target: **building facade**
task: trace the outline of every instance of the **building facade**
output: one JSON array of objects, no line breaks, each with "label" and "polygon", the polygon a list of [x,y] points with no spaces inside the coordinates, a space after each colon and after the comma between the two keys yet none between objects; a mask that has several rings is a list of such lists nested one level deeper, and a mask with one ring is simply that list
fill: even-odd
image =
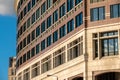
[{"label": "building facade", "polygon": [[9,62],[8,75],[8,80],[16,80],[16,57],[11,57],[9,58]]},{"label": "building facade", "polygon": [[17,27],[17,61],[16,68],[17,66],[16,72],[17,80],[120,80],[120,46],[119,48],[120,42],[120,0],[16,0],[15,7],[17,14],[18,18]]}]

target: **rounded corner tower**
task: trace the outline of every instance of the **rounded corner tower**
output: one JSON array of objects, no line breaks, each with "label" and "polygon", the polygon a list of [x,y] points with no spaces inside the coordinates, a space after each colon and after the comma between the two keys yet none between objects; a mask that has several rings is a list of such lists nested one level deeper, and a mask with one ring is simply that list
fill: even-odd
[{"label": "rounded corner tower", "polygon": [[16,57],[17,55],[16,74],[16,80],[120,80],[120,0],[16,0],[14,5],[17,15],[17,50]]}]

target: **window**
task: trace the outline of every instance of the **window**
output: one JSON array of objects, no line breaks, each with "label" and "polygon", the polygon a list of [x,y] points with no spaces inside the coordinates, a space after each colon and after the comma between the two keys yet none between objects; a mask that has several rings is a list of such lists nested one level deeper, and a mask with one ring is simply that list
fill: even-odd
[{"label": "window", "polygon": [[120,17],[120,4],[114,4],[116,5],[111,5],[110,8],[110,16],[111,18],[115,18]]},{"label": "window", "polygon": [[66,26],[64,24],[59,30],[60,38],[61,38],[66,35]]},{"label": "window", "polygon": [[21,65],[23,61],[21,56],[20,58],[20,65]]},{"label": "window", "polygon": [[35,39],[35,30],[33,30],[32,33],[31,37],[32,41]]},{"label": "window", "polygon": [[93,21],[104,20],[105,18],[105,7],[97,7],[99,8],[95,8],[91,9],[91,21]]},{"label": "window", "polygon": [[36,36],[37,38],[40,34],[40,27],[39,25],[36,29]]},{"label": "window", "polygon": [[46,45],[45,47],[46,43],[45,45],[45,41],[44,39],[41,43],[41,51],[45,49]]},{"label": "window", "polygon": [[23,33],[26,29],[26,21],[23,25]]},{"label": "window", "polygon": [[23,57],[23,63],[26,62],[26,58],[27,60],[26,55],[27,54],[24,54]]},{"label": "window", "polygon": [[[99,39],[100,39],[98,43],[98,35],[97,37],[92,38],[94,39],[94,45],[95,49],[94,54],[95,58],[99,56],[97,55],[100,54],[101,51],[101,54],[101,56],[99,57],[108,56],[118,55],[118,32],[116,31],[113,31],[109,32],[103,32],[99,34],[101,36],[99,36],[100,38]],[[99,49],[98,44],[100,44],[100,48]],[[98,34],[97,34],[95,32],[94,36],[96,34],[97,36]],[[100,51],[100,53],[99,51],[98,53],[98,48]]]},{"label": "window", "polygon": [[106,1],[104,0],[90,0],[90,3],[101,2],[102,1]]},{"label": "window", "polygon": [[35,1],[37,0],[32,0],[32,8],[35,4]]},{"label": "window", "polygon": [[57,41],[58,39],[58,30],[54,32],[53,35],[53,43]]},{"label": "window", "polygon": [[29,12],[31,8],[31,0],[28,4],[28,11],[26,12]]},{"label": "window", "polygon": [[43,73],[50,70],[51,68],[51,55],[41,60],[41,73]]},{"label": "window", "polygon": [[31,43],[30,42],[30,33],[27,37],[27,44]]},{"label": "window", "polygon": [[74,20],[73,19],[71,20],[67,23],[67,33],[71,32],[74,28]]},{"label": "window", "polygon": [[27,46],[26,45],[26,38],[24,38],[23,43],[23,47]]},{"label": "window", "polygon": [[53,14],[53,25],[58,19],[58,10],[56,10]]},{"label": "window", "polygon": [[47,47],[51,45],[51,35],[47,37]]},{"label": "window", "polygon": [[60,18],[65,15],[66,11],[65,2],[62,6],[61,5],[59,10],[61,11],[59,11],[60,15]]},{"label": "window", "polygon": [[27,21],[27,28],[30,27],[30,23],[31,25],[30,21],[30,17]]},{"label": "window", "polygon": [[30,58],[30,49],[27,53],[27,60],[31,59]]},{"label": "window", "polygon": [[50,19],[52,19],[50,15],[47,19],[47,27],[48,29],[51,25],[52,20]]},{"label": "window", "polygon": [[40,51],[40,44],[37,44],[36,47],[36,53],[37,55]]},{"label": "window", "polygon": [[32,58],[35,54],[35,48],[34,46],[31,50],[31,56]]},{"label": "window", "polygon": [[74,0],[67,0],[67,12],[69,12],[74,6]]},{"label": "window", "polygon": [[46,11],[46,7],[45,2],[41,5],[41,15]]},{"label": "window", "polygon": [[82,0],[75,0],[75,5],[79,4]]},{"label": "window", "polygon": [[24,16],[25,16],[27,12],[27,8],[25,6],[24,11]]},{"label": "window", "polygon": [[47,0],[47,10],[51,5],[51,0]]},{"label": "window", "polygon": [[18,76],[18,80],[22,80],[22,73],[19,73]]},{"label": "window", "polygon": [[75,17],[76,23],[76,27],[80,26],[83,22],[83,13],[82,12]]},{"label": "window", "polygon": [[33,13],[32,18],[32,25],[35,21],[35,13]]},{"label": "window", "polygon": [[33,65],[32,66],[32,78],[33,78],[39,75],[40,73],[40,62],[37,63]]},{"label": "window", "polygon": [[36,21],[40,16],[40,9],[39,7],[36,11]]},{"label": "window", "polygon": [[73,59],[83,54],[83,36],[81,36],[81,37],[68,44],[67,47],[68,61]]},{"label": "window", "polygon": [[23,73],[24,75],[23,76],[23,80],[30,80],[30,68],[27,69],[23,71],[25,72]]},{"label": "window", "polygon": [[64,63],[65,63],[65,47],[62,47],[62,48],[53,53],[53,57],[54,67],[56,67]]},{"label": "window", "polygon": [[44,20],[41,24],[41,33],[45,31],[46,27],[45,29],[45,22]]}]

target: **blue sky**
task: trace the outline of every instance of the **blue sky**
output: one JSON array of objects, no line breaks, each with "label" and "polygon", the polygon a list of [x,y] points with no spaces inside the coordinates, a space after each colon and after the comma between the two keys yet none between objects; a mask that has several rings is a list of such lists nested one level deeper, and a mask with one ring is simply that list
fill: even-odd
[{"label": "blue sky", "polygon": [[1,72],[0,76],[0,80],[8,80],[8,69],[9,61],[9,57],[17,55],[16,54],[16,18],[13,5],[14,0],[0,0],[0,74]]}]

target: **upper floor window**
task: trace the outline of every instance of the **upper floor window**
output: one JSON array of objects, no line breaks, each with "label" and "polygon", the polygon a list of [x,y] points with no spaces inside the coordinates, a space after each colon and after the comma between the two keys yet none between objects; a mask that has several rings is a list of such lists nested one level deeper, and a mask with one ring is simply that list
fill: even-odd
[{"label": "upper floor window", "polygon": [[36,11],[36,21],[40,16],[40,9],[39,7]]},{"label": "upper floor window", "polygon": [[65,15],[66,11],[65,4],[65,2],[62,6],[61,5],[59,10],[61,11],[59,11],[60,15],[60,18]]},{"label": "upper floor window", "polygon": [[30,24],[31,19],[29,18],[27,21],[27,28],[30,27],[30,26],[31,22]]},{"label": "upper floor window", "polygon": [[58,39],[58,30],[54,32],[53,35],[53,43],[57,41]]},{"label": "upper floor window", "polygon": [[51,45],[51,38],[52,40],[51,36],[51,35],[47,37],[47,47]]},{"label": "upper floor window", "polygon": [[27,53],[27,60],[29,60],[31,56],[30,53],[30,49]]},{"label": "upper floor window", "polygon": [[90,3],[100,2],[101,1],[106,1],[104,0],[90,0]]},{"label": "upper floor window", "polygon": [[30,37],[30,33],[27,37],[27,44],[29,44],[31,40]]},{"label": "upper floor window", "polygon": [[24,17],[26,15],[27,11],[27,7],[25,7],[24,10]]},{"label": "upper floor window", "polygon": [[37,0],[32,0],[32,8],[35,4],[35,1]]},{"label": "upper floor window", "polygon": [[59,32],[60,36],[59,34],[60,38],[61,38],[66,35],[66,26],[64,24],[59,30]]},{"label": "upper floor window", "polygon": [[52,19],[51,14],[47,19],[47,28],[49,28],[50,27],[52,23]]},{"label": "upper floor window", "polygon": [[90,10],[91,14],[91,21],[93,21],[104,20],[105,18],[105,7],[97,7],[99,8],[94,8]]},{"label": "upper floor window", "polygon": [[34,46],[31,50],[31,56],[32,58],[35,54],[35,48]]},{"label": "upper floor window", "polygon": [[82,0],[75,0],[75,5],[79,4]]},{"label": "upper floor window", "polygon": [[27,8],[28,11],[26,12],[29,12],[31,8],[31,0],[28,4],[28,10]]},{"label": "upper floor window", "polygon": [[36,29],[36,36],[37,38],[40,34],[40,27],[39,25]]},{"label": "upper floor window", "polygon": [[115,18],[120,17],[120,4],[114,4],[116,5],[111,5],[110,8],[110,16],[111,18]]},{"label": "upper floor window", "polygon": [[23,80],[30,80],[30,68],[29,68],[25,70],[24,69],[23,76]]},{"label": "upper floor window", "polygon": [[44,20],[41,24],[41,33],[45,31],[46,27],[45,22]]},{"label": "upper floor window", "polygon": [[31,40],[33,41],[35,38],[35,30],[33,30],[31,34]]},{"label": "upper floor window", "polygon": [[46,10],[46,4],[45,6],[46,2],[44,2],[41,6],[41,16]]},{"label": "upper floor window", "polygon": [[35,21],[35,13],[33,13],[32,18],[32,25]]},{"label": "upper floor window", "polygon": [[67,0],[67,12],[69,12],[74,6],[74,0]]},{"label": "upper floor window", "polygon": [[47,10],[51,5],[51,1],[53,0],[47,0]]},{"label": "upper floor window", "polygon": [[83,13],[82,12],[78,14],[75,18],[76,22],[75,20],[76,23],[76,27],[80,26],[83,22]]},{"label": "upper floor window", "polygon": [[36,53],[37,55],[40,51],[40,44],[37,44],[36,47]]},{"label": "upper floor window", "polygon": [[41,43],[41,51],[45,49],[46,45],[45,41],[44,39]]},{"label": "upper floor window", "polygon": [[71,32],[74,28],[74,20],[73,19],[71,20],[67,23],[67,33]]},{"label": "upper floor window", "polygon": [[53,14],[53,23],[57,21],[58,19],[58,10],[56,10]]}]

